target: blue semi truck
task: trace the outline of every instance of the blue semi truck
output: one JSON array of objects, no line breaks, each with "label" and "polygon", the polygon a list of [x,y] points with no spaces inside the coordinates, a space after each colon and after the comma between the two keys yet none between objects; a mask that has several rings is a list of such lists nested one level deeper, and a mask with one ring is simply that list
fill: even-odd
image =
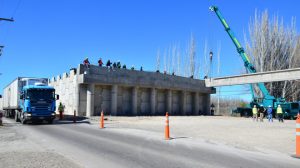
[{"label": "blue semi truck", "polygon": [[8,85],[4,88],[3,97],[3,104],[4,116],[14,118],[16,122],[21,122],[22,124],[37,122],[46,121],[51,124],[55,118],[56,102],[59,98],[59,96],[55,94],[55,89],[48,85],[48,78],[35,78],[19,77],[13,81]]}]

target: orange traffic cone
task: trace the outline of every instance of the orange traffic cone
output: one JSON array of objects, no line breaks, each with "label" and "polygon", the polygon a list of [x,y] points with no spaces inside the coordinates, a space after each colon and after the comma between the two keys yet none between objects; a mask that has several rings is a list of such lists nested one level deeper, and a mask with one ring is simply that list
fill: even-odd
[{"label": "orange traffic cone", "polygon": [[296,157],[299,158],[300,158],[300,114],[298,113],[296,121]]},{"label": "orange traffic cone", "polygon": [[100,120],[100,128],[104,128],[104,113],[102,109]]},{"label": "orange traffic cone", "polygon": [[166,119],[165,132],[165,140],[169,140],[170,138],[169,122],[169,115],[167,111],[166,114]]}]

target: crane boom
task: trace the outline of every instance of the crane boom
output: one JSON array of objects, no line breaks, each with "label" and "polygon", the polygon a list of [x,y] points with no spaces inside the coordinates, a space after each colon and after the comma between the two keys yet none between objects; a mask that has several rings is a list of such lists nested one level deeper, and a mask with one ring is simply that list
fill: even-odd
[{"label": "crane boom", "polygon": [[[240,43],[235,36],[233,32],[229,26],[220,12],[220,10],[215,6],[211,6],[209,9],[214,12],[215,12],[217,16],[221,22],[225,29],[225,30],[230,37],[243,61],[245,67],[249,73],[256,73],[256,69],[254,68],[253,64],[251,64],[249,59],[243,48]],[[267,89],[263,83],[259,83],[257,84],[264,97],[265,101],[264,104],[273,105],[273,101],[275,100],[275,97],[269,94],[268,90]]]}]

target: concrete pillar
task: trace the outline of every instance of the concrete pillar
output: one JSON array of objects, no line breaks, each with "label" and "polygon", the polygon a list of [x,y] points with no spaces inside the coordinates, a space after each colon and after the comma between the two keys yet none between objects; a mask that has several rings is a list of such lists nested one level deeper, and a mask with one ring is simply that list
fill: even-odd
[{"label": "concrete pillar", "polygon": [[[76,115],[80,114],[79,113],[80,107],[80,86],[82,85],[78,84],[75,84],[75,88],[74,103],[74,110],[76,110]],[[73,114],[73,111],[72,112]]]},{"label": "concrete pillar", "polygon": [[169,88],[169,90],[167,90],[167,112],[170,112],[168,113],[172,114],[172,92]]},{"label": "concrete pillar", "polygon": [[155,115],[156,109],[156,89],[155,88],[151,88],[151,95],[150,99],[151,103],[151,115]]},{"label": "concrete pillar", "polygon": [[205,102],[205,106],[204,104],[205,108],[206,114],[211,115],[210,108],[211,103],[210,105],[211,101],[210,100],[210,94],[206,94],[204,97],[203,103],[204,102]]},{"label": "concrete pillar", "polygon": [[94,95],[95,85],[93,84],[88,84],[87,91],[87,103],[86,116],[89,117],[94,115]]},{"label": "concrete pillar", "polygon": [[132,115],[135,115],[133,116],[137,115],[137,98],[138,94],[137,96],[138,92],[138,87],[133,87],[132,90]]},{"label": "concrete pillar", "polygon": [[186,115],[186,91],[181,91],[181,102],[180,103],[181,115]]},{"label": "concrete pillar", "polygon": [[113,115],[113,116],[117,115],[117,100],[118,90],[118,86],[116,85],[112,85],[111,94],[111,115]]},{"label": "concrete pillar", "polygon": [[194,103],[193,111],[194,116],[195,115],[199,115],[199,96],[198,92],[195,92],[194,95],[194,102],[193,105]]}]

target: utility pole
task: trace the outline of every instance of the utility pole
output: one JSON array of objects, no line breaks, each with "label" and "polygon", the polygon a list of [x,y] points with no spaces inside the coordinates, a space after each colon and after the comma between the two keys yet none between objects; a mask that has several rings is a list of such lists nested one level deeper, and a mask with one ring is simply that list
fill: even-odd
[{"label": "utility pole", "polygon": [[2,51],[4,47],[5,46],[0,46],[0,57],[2,55]]},{"label": "utility pole", "polygon": [[[12,18],[8,19],[10,18],[0,18],[0,21],[3,21],[14,22],[14,19]],[[0,45],[0,57],[2,54],[4,46],[2,45]],[[3,74],[1,73],[0,73],[1,76]]]},{"label": "utility pole", "polygon": [[[10,18],[0,18],[0,21],[3,21],[14,22],[14,19],[12,18],[8,19]],[[2,53],[4,46],[0,45],[0,55],[1,57]],[[0,75],[1,75],[1,74],[0,73]]]}]

